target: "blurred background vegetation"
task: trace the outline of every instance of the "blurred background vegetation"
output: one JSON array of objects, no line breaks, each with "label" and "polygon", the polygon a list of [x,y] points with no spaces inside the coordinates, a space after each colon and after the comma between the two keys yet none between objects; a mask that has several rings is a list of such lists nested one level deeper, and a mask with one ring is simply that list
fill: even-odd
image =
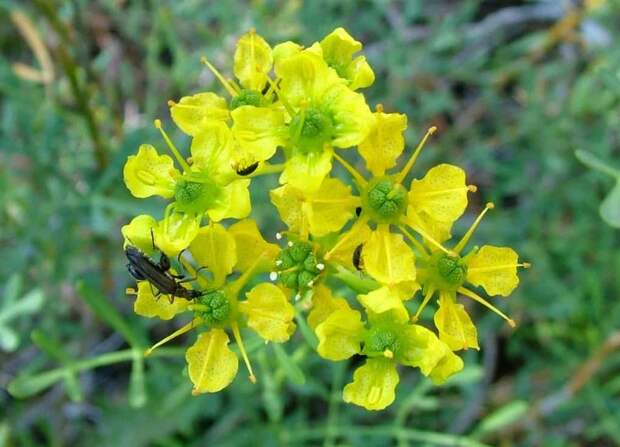
[{"label": "blurred background vegetation", "polygon": [[[0,347],[0,446],[71,445],[157,446],[328,445],[391,445],[620,446],[620,232],[620,101],[620,1],[518,0],[300,1],[0,0]],[[351,375],[351,364],[322,362],[300,339],[278,352],[270,346],[253,347],[260,380],[254,387],[241,374],[230,388],[217,395],[190,397],[191,382],[183,375],[183,340],[146,362],[140,357],[143,348],[175,327],[175,323],[136,318],[124,289],[133,284],[125,268],[119,228],[133,216],[143,212],[161,213],[161,202],[133,200],[121,181],[124,161],[143,141],[162,146],[151,121],[159,116],[170,125],[166,100],[219,87],[198,61],[204,54],[229,73],[236,38],[253,25],[270,42],[292,39],[308,44],[341,25],[362,42],[378,79],[366,93],[371,103],[408,114],[410,145],[431,124],[440,128],[421,160],[418,174],[439,161],[462,165],[479,189],[461,225],[465,226],[486,201],[498,205],[479,230],[476,240],[514,247],[534,267],[521,275],[521,285],[504,306],[520,323],[513,331],[494,315],[473,306],[474,320],[480,323],[481,351],[465,353],[466,370],[439,389],[413,371],[402,376],[395,404],[381,413],[368,412],[341,402],[340,391]],[[254,215],[268,236],[281,228],[262,188],[254,188]]]}]

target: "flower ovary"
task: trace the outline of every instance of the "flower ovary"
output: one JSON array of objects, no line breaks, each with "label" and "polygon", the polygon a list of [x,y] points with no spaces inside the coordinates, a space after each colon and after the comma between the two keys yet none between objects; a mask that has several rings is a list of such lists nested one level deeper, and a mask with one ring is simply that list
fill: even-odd
[{"label": "flower ovary", "polygon": [[206,294],[200,298],[199,303],[205,307],[198,312],[200,317],[206,321],[210,325],[220,325],[226,321],[230,315],[231,307],[229,302],[223,290],[216,290]]},{"label": "flower ovary", "polygon": [[379,222],[395,222],[402,215],[406,212],[408,200],[406,188],[388,178],[385,178],[375,183],[370,185],[366,194],[366,202],[373,218]]},{"label": "flower ovary", "polygon": [[247,89],[243,89],[240,93],[231,100],[231,109],[233,110],[237,108],[242,106],[247,105],[258,107],[262,106],[264,102],[264,98],[261,92],[255,90]]}]

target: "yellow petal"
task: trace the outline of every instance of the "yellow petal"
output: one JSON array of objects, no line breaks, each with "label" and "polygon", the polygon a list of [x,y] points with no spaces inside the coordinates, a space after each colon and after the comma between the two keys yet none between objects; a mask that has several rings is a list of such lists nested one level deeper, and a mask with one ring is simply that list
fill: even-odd
[{"label": "yellow petal", "polygon": [[169,256],[176,256],[182,250],[188,247],[198,233],[199,223],[200,218],[186,214],[173,212],[168,216],[158,223],[157,227],[154,231],[155,242],[157,247],[162,251]]},{"label": "yellow petal", "polygon": [[309,192],[314,192],[318,190],[324,179],[331,170],[333,153],[331,149],[326,149],[322,151],[306,153],[300,152],[296,153],[286,161],[284,170],[279,179],[280,183],[287,183],[296,188]]},{"label": "yellow petal", "polygon": [[276,68],[276,74],[281,78],[280,93],[293,108],[297,109],[304,103],[317,104],[324,94],[326,90],[335,84],[339,84],[343,85],[345,81],[339,78],[336,72],[328,67],[325,61],[318,55],[313,52],[302,51],[284,58],[277,63]]},{"label": "yellow petal", "polygon": [[339,231],[346,223],[350,219],[354,216],[355,208],[360,205],[360,200],[352,195],[350,186],[335,178],[325,178],[321,184],[320,188],[314,193],[309,194],[306,208],[310,231],[315,236],[323,236],[332,232]]},{"label": "yellow petal", "polygon": [[338,27],[324,38],[320,43],[325,60],[332,66],[346,66],[351,62],[353,54],[361,50],[362,46],[361,42],[357,41],[342,27]]},{"label": "yellow petal", "polygon": [[132,195],[138,198],[145,198],[155,195],[159,195],[165,198],[170,198],[174,196],[175,190],[175,181],[180,175],[179,171],[175,169],[173,159],[166,155],[159,155],[154,147],[150,145],[144,144],[139,147],[138,154],[129,156],[123,170],[123,174],[125,183]]},{"label": "yellow petal", "polygon": [[355,270],[356,268],[352,262],[353,254],[356,248],[368,241],[372,232],[368,226],[364,221],[358,220],[351,228],[350,230],[342,234],[336,242],[327,252],[325,256],[325,260],[329,260],[329,262],[339,264],[351,270]]},{"label": "yellow petal", "polygon": [[362,94],[354,92],[344,85],[338,84],[330,87],[320,99],[320,103],[331,115],[334,126],[334,133],[332,142],[333,146],[341,148],[346,148],[358,145],[365,139],[370,131],[373,120],[373,116]]},{"label": "yellow petal", "polygon": [[241,179],[232,182],[220,189],[221,195],[215,205],[207,211],[211,221],[218,222],[223,219],[228,218],[242,219],[248,216],[251,211],[251,204],[249,192],[250,179]]},{"label": "yellow petal", "polygon": [[214,93],[206,92],[184,97],[177,103],[173,103],[170,109],[172,119],[179,128],[188,135],[194,136],[202,132],[206,123],[210,121],[227,121],[229,117],[229,113],[226,100]]},{"label": "yellow petal", "polygon": [[[438,243],[442,243],[451,238],[452,222],[441,222],[434,219],[424,212],[419,213],[410,205],[407,212],[406,221],[407,225],[419,232],[418,228],[428,236]],[[432,251],[440,250],[437,246],[425,240],[425,245]]]},{"label": "yellow petal", "polygon": [[221,329],[211,329],[210,331],[200,334],[197,340],[186,352],[186,360],[188,364],[188,374],[194,386],[191,394],[209,393],[213,393],[221,390],[230,384],[236,376],[238,369],[238,360],[236,355],[228,348],[229,338],[225,332]]},{"label": "yellow petal", "polygon": [[157,294],[157,289],[152,286],[146,281],[140,281],[138,284],[137,298],[134,303],[134,312],[139,315],[151,318],[157,317],[163,320],[170,320],[177,314],[186,311],[190,301],[176,296],[171,304],[167,295],[162,295],[157,299],[153,294],[153,290]]},{"label": "yellow petal", "polygon": [[441,293],[439,300],[439,307],[434,316],[434,321],[439,333],[440,340],[447,344],[453,351],[470,348],[479,349],[477,338],[477,331],[471,319],[465,310],[463,305],[456,303],[456,296],[449,294]]},{"label": "yellow petal", "polygon": [[423,374],[428,376],[437,365],[440,360],[446,355],[446,351],[450,352],[445,343],[441,342],[433,332],[419,325],[408,325],[403,328],[402,345],[399,360],[403,364],[414,367],[418,367]]},{"label": "yellow petal", "polygon": [[462,359],[448,348],[446,348],[445,354],[439,361],[430,373],[429,376],[434,384],[437,385],[444,383],[449,377],[463,369],[464,364]]},{"label": "yellow petal", "polygon": [[342,28],[337,28],[320,42],[323,56],[329,65],[337,71],[339,75],[349,81],[349,87],[353,90],[371,85],[374,81],[374,73],[363,55],[353,59],[353,55],[362,49],[362,44],[354,39]]},{"label": "yellow petal", "polygon": [[148,215],[140,215],[133,218],[129,224],[125,225],[121,228],[121,232],[126,242],[131,245],[136,247],[145,253],[150,255],[154,252],[152,232],[154,232],[158,224],[154,218]]},{"label": "yellow petal", "polygon": [[303,225],[304,225],[305,217],[302,207],[304,196],[301,190],[295,188],[289,185],[284,185],[279,188],[273,189],[269,192],[271,201],[278,211],[281,219],[288,227],[291,232],[295,233],[299,233]]},{"label": "yellow petal", "polygon": [[317,325],[315,331],[319,341],[317,352],[324,358],[335,361],[346,359],[360,352],[360,346],[362,341],[364,330],[364,325],[362,322],[360,312],[348,308],[337,310],[330,315],[323,321]]},{"label": "yellow petal", "polygon": [[345,402],[361,406],[369,410],[382,410],[391,404],[395,398],[395,390],[399,381],[399,377],[394,360],[383,358],[369,358],[364,365],[356,369],[354,373],[353,382],[346,385],[343,391],[343,398]]},{"label": "yellow petal", "polygon": [[409,195],[409,204],[414,207],[417,212],[424,212],[437,221],[452,223],[462,215],[467,205],[467,194],[468,190],[465,180],[465,173],[461,168],[447,164],[441,164],[429,170],[422,180],[413,180]]},{"label": "yellow petal", "polygon": [[396,296],[403,301],[411,300],[415,295],[417,291],[421,289],[420,284],[416,281],[405,281],[399,283],[395,285],[389,286],[391,292]]},{"label": "yellow petal", "polygon": [[355,90],[368,87],[374,83],[375,75],[365,56],[358,56],[350,63],[346,70],[346,76],[349,80],[349,88]]},{"label": "yellow petal", "polygon": [[240,310],[248,316],[248,326],[260,335],[265,340],[277,342],[284,342],[288,340],[294,331],[296,326],[293,321],[295,314],[295,309],[289,302],[283,291],[275,285],[270,283],[261,283],[246,294],[247,301],[240,303]]},{"label": "yellow petal", "polygon": [[280,44],[276,45],[273,49],[272,53],[274,61],[274,69],[276,73],[280,73],[281,71],[280,65],[282,61],[290,57],[299,53],[303,48],[302,46],[294,42],[291,41],[287,41]]},{"label": "yellow petal", "polygon": [[404,138],[403,134],[407,127],[407,118],[405,114],[377,112],[373,114],[374,118],[369,134],[360,144],[358,148],[360,154],[364,159],[368,168],[375,177],[380,177],[389,169],[395,165],[397,160],[404,148]]},{"label": "yellow petal", "polygon": [[517,286],[519,282],[517,274],[518,255],[512,248],[506,247],[499,247],[486,245],[481,248],[473,255],[467,259],[467,264],[468,268],[466,280],[476,286],[482,286],[489,295],[495,295],[508,296]]},{"label": "yellow petal", "polygon": [[210,177],[214,177],[221,173],[225,173],[232,174],[233,154],[234,141],[230,130],[224,122],[211,121],[206,123],[203,127],[203,131],[195,135],[191,142],[192,168],[202,171],[208,171]]},{"label": "yellow petal", "polygon": [[274,265],[275,260],[281,249],[275,244],[269,243],[265,241],[260,232],[255,221],[251,219],[246,219],[232,225],[227,231],[234,237],[237,254],[237,260],[236,269],[241,272],[251,270],[257,272],[266,272],[272,270]]},{"label": "yellow petal", "polygon": [[282,111],[276,108],[260,107],[247,105],[236,108],[231,114],[234,122],[232,129],[234,137],[243,150],[254,156],[256,161],[262,161],[267,160],[273,156],[279,146],[283,146],[286,142],[287,132],[284,122],[284,115]]},{"label": "yellow petal", "polygon": [[238,42],[234,56],[234,73],[244,88],[261,91],[267,82],[267,76],[273,64],[273,59],[271,49],[267,42],[253,30],[241,36]]},{"label": "yellow petal", "polygon": [[213,274],[215,287],[223,284],[227,275],[231,273],[237,261],[235,241],[234,237],[220,224],[212,224],[201,228],[190,246],[190,250],[194,258],[202,268],[203,265]]},{"label": "yellow petal", "polygon": [[364,295],[358,295],[359,302],[370,312],[377,314],[392,311],[392,315],[395,323],[406,323],[409,319],[409,314],[402,301],[402,300],[387,287],[382,287]]},{"label": "yellow petal", "polygon": [[310,326],[313,330],[328,317],[334,312],[341,309],[351,309],[344,298],[334,297],[330,288],[320,283],[314,288],[312,299],[312,308],[307,319]]},{"label": "yellow petal", "polygon": [[379,226],[376,231],[372,233],[367,243],[363,245],[362,256],[365,270],[374,278],[382,284],[391,285],[406,281],[414,281],[416,277],[416,273],[414,261],[414,255],[411,249],[404,241],[402,235],[390,233],[387,227]]}]

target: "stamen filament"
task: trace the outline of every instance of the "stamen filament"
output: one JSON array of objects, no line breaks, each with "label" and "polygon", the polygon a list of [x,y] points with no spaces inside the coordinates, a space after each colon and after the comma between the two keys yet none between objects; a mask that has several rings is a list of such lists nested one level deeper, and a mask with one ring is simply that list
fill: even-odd
[{"label": "stamen filament", "polygon": [[339,162],[353,177],[358,184],[360,188],[366,188],[367,182],[359,172],[344,159],[338,154],[334,150],[334,158],[339,161]]},{"label": "stamen filament", "polygon": [[248,356],[243,343],[238,324],[235,320],[231,326],[233,333],[235,339],[247,368],[249,373],[249,379],[252,383],[256,383],[256,377],[253,372]]},{"label": "stamen filament", "polygon": [[478,295],[474,292],[470,290],[463,287],[461,287],[456,291],[474,300],[483,305],[501,317],[506,320],[509,325],[514,328],[516,325],[515,321],[510,318],[505,314],[486,300]]},{"label": "stamen filament", "polygon": [[287,111],[291,117],[295,115],[295,111],[291,105],[288,102],[281,94],[279,89],[277,86],[277,80],[275,81],[271,80],[271,78],[267,77],[267,81],[270,85],[270,88],[275,92],[276,92],[278,98]]},{"label": "stamen filament", "polygon": [[[452,250],[446,248],[432,237],[424,230],[420,226],[409,223],[408,224],[411,228],[417,232],[428,242],[432,245],[439,249],[450,256],[454,256],[457,254]],[[411,211],[414,213],[416,211]]]},{"label": "stamen filament", "polygon": [[426,294],[422,302],[418,308],[415,314],[412,318],[413,323],[414,322],[418,321],[419,317],[426,306],[434,294],[435,293],[435,289],[430,289]]},{"label": "stamen filament", "polygon": [[144,356],[149,356],[155,349],[177,337],[187,332],[203,323],[203,320],[200,318],[194,318],[191,322],[187,324],[158,342],[154,345],[145,351]]},{"label": "stamen filament", "polygon": [[429,257],[430,255],[422,243],[419,242],[403,225],[399,225],[398,228],[421,253],[420,254],[424,257]]},{"label": "stamen filament", "polygon": [[426,133],[422,139],[419,143],[414,152],[400,173],[397,174],[396,179],[396,183],[402,183],[411,169],[414,165],[426,142],[429,137],[436,132],[437,128],[434,126],[428,129]]},{"label": "stamen filament", "polygon": [[227,81],[229,84],[235,91],[237,95],[241,92],[241,88],[236,82],[234,79],[228,79]]},{"label": "stamen filament", "polygon": [[531,267],[531,263],[523,262],[525,263],[510,264],[502,265],[487,267],[478,267],[468,268],[468,271],[472,271],[485,272],[499,270],[516,268],[521,267],[526,269]]},{"label": "stamen filament", "polygon": [[260,176],[269,174],[276,173],[283,171],[285,167],[285,163],[275,164],[263,163],[252,173],[242,177],[245,178],[252,178]]},{"label": "stamen filament", "polygon": [[458,254],[459,254],[468,242],[471,237],[477,228],[487,211],[494,208],[494,203],[489,202],[473,223],[469,229],[460,241],[456,245],[453,250]]},{"label": "stamen filament", "polygon": [[365,225],[368,219],[362,216],[349,230],[349,231],[344,234],[336,243],[323,257],[324,261],[328,261],[333,253],[338,249],[353,236],[359,231],[358,228]]},{"label": "stamen filament", "polygon": [[182,167],[185,172],[189,172],[190,168],[188,164],[169,137],[163,128],[160,120],[157,118],[154,122],[155,127],[159,130],[167,145],[170,150],[179,163]]},{"label": "stamen filament", "polygon": [[206,65],[222,85],[225,89],[232,97],[236,97],[237,93],[228,82],[216,68],[210,63],[206,57],[202,57],[201,62]]}]

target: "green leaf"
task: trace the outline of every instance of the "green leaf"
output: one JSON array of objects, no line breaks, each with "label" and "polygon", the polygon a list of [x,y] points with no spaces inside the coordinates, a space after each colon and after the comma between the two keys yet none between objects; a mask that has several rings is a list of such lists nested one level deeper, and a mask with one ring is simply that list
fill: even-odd
[{"label": "green leaf", "polygon": [[6,352],[11,352],[18,348],[19,342],[19,337],[16,332],[9,328],[4,326],[0,326],[0,348]]},{"label": "green leaf", "polygon": [[0,325],[8,321],[21,314],[31,314],[40,310],[44,300],[43,292],[39,289],[34,289],[24,296],[8,306],[5,307],[0,314]]},{"label": "green leaf", "polygon": [[575,155],[578,160],[588,167],[594,170],[598,171],[615,178],[620,179],[620,170],[614,168],[607,162],[599,158],[592,153],[581,150],[576,150]]},{"label": "green leaf", "polygon": [[70,398],[75,402],[81,402],[83,398],[83,392],[79,381],[72,369],[73,360],[69,354],[64,349],[59,341],[49,334],[45,334],[39,330],[34,330],[31,335],[32,340],[41,350],[54,359],[58,360],[62,365],[67,367],[66,372],[64,375],[65,389]]},{"label": "green leaf", "polygon": [[83,282],[78,282],[77,289],[80,296],[97,316],[111,326],[115,330],[121,334],[132,347],[141,348],[147,345],[145,338],[126,322],[117,310],[111,305],[110,301],[101,294],[98,290]]},{"label": "green leaf", "polygon": [[130,379],[128,397],[130,406],[134,408],[141,408],[147,403],[147,396],[145,388],[144,369],[144,356],[142,350],[134,348],[133,351],[132,369]]},{"label": "green leaf", "polygon": [[620,228],[620,177],[616,184],[600,205],[599,211],[602,218],[606,223],[615,228]]},{"label": "green leaf", "polygon": [[298,385],[303,385],[306,381],[305,375],[296,362],[290,357],[281,344],[277,343],[273,343],[272,346],[277,359],[278,363],[283,370],[286,376],[294,383]]},{"label": "green leaf", "polygon": [[516,400],[501,407],[482,420],[476,430],[476,434],[481,435],[497,431],[515,422],[525,415],[529,409],[529,405],[526,401],[520,400]]}]

